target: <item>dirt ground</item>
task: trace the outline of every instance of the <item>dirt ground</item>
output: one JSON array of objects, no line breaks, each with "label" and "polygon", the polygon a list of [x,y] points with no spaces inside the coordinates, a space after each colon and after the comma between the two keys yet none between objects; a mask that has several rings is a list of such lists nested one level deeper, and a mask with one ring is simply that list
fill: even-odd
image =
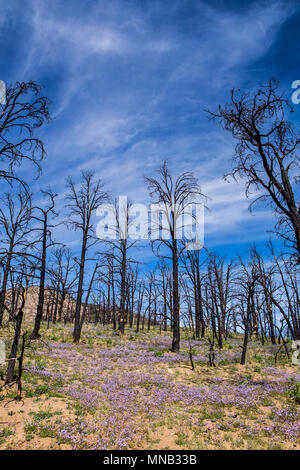
[{"label": "dirt ground", "polygon": [[[216,367],[208,367],[208,346],[205,340],[192,342],[195,371],[191,367],[188,355],[188,342],[183,338],[181,355],[170,353],[170,332],[162,333],[155,329],[137,334],[128,330],[123,338],[106,328],[85,327],[80,345],[72,344],[70,328],[57,325],[54,331],[44,328],[42,341],[37,341],[26,353],[24,368],[22,401],[15,400],[17,393],[16,387],[7,388],[2,386],[0,393],[0,449],[235,449],[300,449],[300,414],[297,391],[300,383],[300,368],[290,363],[284,355],[279,356],[278,365],[274,365],[274,352],[276,348],[271,345],[263,346],[258,342],[250,343],[246,367],[239,364],[241,338],[236,337],[228,340],[222,351],[216,351]],[[9,330],[1,334],[9,346]]]}]

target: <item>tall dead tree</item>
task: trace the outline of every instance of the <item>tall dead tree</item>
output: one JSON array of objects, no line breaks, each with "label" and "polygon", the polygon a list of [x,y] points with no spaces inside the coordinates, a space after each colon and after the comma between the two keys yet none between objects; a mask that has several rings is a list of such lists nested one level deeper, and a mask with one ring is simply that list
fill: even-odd
[{"label": "tall dead tree", "polygon": [[28,194],[21,189],[14,197],[14,193],[7,193],[0,199],[0,221],[1,245],[1,256],[4,257],[2,282],[0,294],[0,325],[1,327],[4,311],[4,306],[8,280],[12,261],[16,251],[21,251],[24,247],[26,243],[26,237],[29,230],[30,214],[31,210],[30,205],[30,198]]},{"label": "tall dead tree", "polygon": [[[30,277],[30,273],[26,274],[26,268],[24,265],[22,268],[24,272],[21,272],[18,276],[18,281],[20,285],[20,302],[16,302],[18,306],[15,312],[10,311],[10,317],[14,324],[14,335],[8,360],[8,365],[7,367],[5,384],[10,384],[14,379],[14,375],[15,365],[17,358],[19,343],[21,334],[24,311]],[[23,282],[25,279],[25,286],[23,286]]]},{"label": "tall dead tree", "polygon": [[82,316],[81,314],[79,329],[80,327],[79,336],[80,338],[82,328],[86,317],[86,312],[87,314],[89,300],[94,282],[95,281],[95,277],[99,268],[99,264],[97,263],[96,263],[93,270],[88,286],[87,292],[83,307]]},{"label": "tall dead tree", "polygon": [[203,285],[203,276],[200,271],[201,266],[206,262],[206,258],[203,260],[200,259],[200,250],[192,251],[188,250],[182,258],[185,271],[192,284],[194,296],[195,322],[195,334],[196,338],[204,338],[205,334],[205,323],[204,318],[202,293]]},{"label": "tall dead tree", "polygon": [[247,265],[240,259],[240,268],[236,276],[237,296],[239,303],[239,311],[238,315],[240,320],[239,326],[244,330],[244,334],[241,359],[240,364],[244,366],[246,359],[249,337],[251,330],[251,326],[257,310],[257,306],[255,302],[256,298],[255,294],[258,283],[258,273],[255,264],[251,262]]},{"label": "tall dead tree", "polygon": [[212,284],[211,287],[214,302],[215,312],[218,324],[218,338],[219,346],[223,347],[223,337],[226,337],[226,328],[227,320],[232,310],[231,302],[232,292],[231,294],[232,278],[232,262],[225,263],[225,259],[215,254],[211,254],[209,262],[209,271],[211,271],[210,279]]},{"label": "tall dead tree", "polygon": [[[49,274],[52,278],[57,290],[57,299],[56,304],[57,316],[57,320],[61,322],[63,314],[63,309],[67,295],[71,295],[73,289],[77,279],[77,272],[76,267],[72,259],[72,254],[70,249],[64,246],[58,248],[53,251],[52,258],[52,265],[49,269]],[[52,320],[55,324],[56,318],[56,314]]]},{"label": "tall dead tree", "polygon": [[43,159],[46,154],[45,148],[43,142],[34,135],[35,129],[41,126],[46,121],[50,121],[49,106],[50,102],[48,98],[41,96],[41,87],[33,81],[27,82],[18,82],[13,86],[7,88],[4,103],[0,105],[0,160],[2,164],[2,168],[0,168],[0,177],[9,182],[16,180],[25,185],[25,182],[16,175],[14,169],[24,161],[30,161],[40,170],[39,162]]},{"label": "tall dead tree", "polygon": [[[152,247],[156,246],[156,255],[162,257],[170,259],[172,264],[172,289],[173,299],[172,318],[173,330],[172,351],[178,353],[180,350],[180,309],[179,286],[179,259],[184,248],[184,245],[180,246],[179,240],[184,237],[178,235],[183,214],[187,204],[199,202],[198,199],[201,194],[199,184],[192,172],[187,172],[183,173],[174,180],[167,166],[166,160],[158,170],[158,178],[144,177],[145,182],[147,183],[150,197],[153,203],[159,205],[156,226],[152,227],[151,237],[154,238]],[[161,249],[163,246],[168,248],[171,254],[170,256],[162,254]],[[163,215],[164,221],[160,222],[160,214]]]},{"label": "tall dead tree", "polygon": [[251,250],[252,261],[255,263],[258,274],[258,281],[262,288],[266,297],[269,299],[270,304],[276,308],[280,314],[290,336],[295,340],[300,339],[300,306],[299,283],[299,270],[283,256],[277,256],[273,246],[269,243],[269,248],[273,258],[273,263],[266,266],[261,255],[260,255],[255,247]]},{"label": "tall dead tree", "polygon": [[153,306],[155,303],[156,295],[155,290],[156,282],[155,271],[150,271],[146,278],[146,283],[145,296],[147,299],[147,305],[146,310],[148,313],[148,321],[147,326],[148,330],[150,330],[152,317],[153,310]]},{"label": "tall dead tree", "polygon": [[162,306],[162,311],[161,315],[163,326],[164,331],[167,331],[168,326],[168,322],[172,320],[171,316],[172,310],[172,302],[169,302],[168,289],[170,284],[170,280],[171,276],[169,268],[163,260],[158,266],[160,271],[160,284],[161,288]]},{"label": "tall dead tree", "polygon": [[289,102],[280,91],[278,81],[271,79],[268,83],[252,93],[242,93],[238,90],[231,90],[231,101],[226,106],[219,106],[218,112],[209,112],[210,117],[217,119],[226,130],[230,132],[237,141],[232,171],[226,177],[241,178],[246,181],[246,196],[250,196],[251,190],[259,191],[259,196],[251,203],[250,208],[259,201],[270,205],[274,210],[278,218],[275,228],[276,232],[293,251],[298,262],[300,262],[300,206],[296,199],[293,184],[299,182],[299,148],[300,142],[299,133],[295,131],[293,124],[288,119],[288,114],[292,109]]},{"label": "tall dead tree", "polygon": [[112,323],[114,331],[117,327],[116,308],[116,282],[115,278],[117,273],[117,270],[114,265],[114,260],[112,256],[111,258],[111,253],[106,253],[103,258],[103,262],[102,267],[106,267],[105,271],[102,271],[102,276],[107,287],[107,303],[109,319]]},{"label": "tall dead tree", "polygon": [[90,171],[82,171],[82,180],[79,186],[76,186],[72,179],[68,177],[67,184],[69,191],[66,197],[67,205],[69,211],[70,221],[68,222],[75,230],[79,230],[82,236],[81,243],[81,253],[78,261],[79,269],[78,283],[76,300],[74,326],[73,337],[75,343],[79,343],[81,331],[80,323],[82,299],[84,288],[84,281],[87,253],[90,248],[98,242],[93,227],[92,217],[98,206],[106,201],[108,196],[104,190],[103,182],[99,179],[95,179],[94,173]]},{"label": "tall dead tree", "polygon": [[129,277],[128,281],[129,285],[128,292],[129,290],[130,299],[129,304],[130,304],[129,325],[131,329],[133,327],[134,319],[135,298],[136,290],[137,290],[138,274],[138,267],[137,265],[135,270],[131,269],[129,273]]},{"label": "tall dead tree", "polygon": [[139,284],[138,291],[137,311],[136,329],[136,333],[140,332],[139,331],[140,325],[141,313],[143,305],[144,294],[145,290],[145,284],[142,280]]},{"label": "tall dead tree", "polygon": [[115,201],[113,206],[111,204],[112,218],[112,226],[109,227],[109,234],[112,234],[105,241],[108,245],[109,249],[105,255],[110,258],[114,267],[115,279],[119,286],[120,297],[119,304],[119,332],[124,335],[125,325],[127,322],[128,313],[125,307],[126,305],[126,299],[128,296],[128,281],[129,266],[137,262],[129,256],[129,251],[136,243],[135,239],[130,238],[130,230],[132,223],[131,207],[133,206],[132,201],[125,199],[127,200],[119,202]]},{"label": "tall dead tree", "polygon": [[41,224],[41,227],[36,227],[31,230],[34,231],[39,231],[41,234],[39,241],[41,244],[41,253],[39,267],[40,277],[37,309],[35,319],[34,327],[30,337],[32,339],[37,339],[39,336],[40,325],[42,320],[43,314],[45,291],[46,264],[47,258],[47,249],[53,245],[50,228],[49,219],[50,214],[55,214],[54,210],[56,194],[52,193],[50,189],[45,191],[42,191],[43,195],[49,197],[49,203],[47,208],[37,206],[33,207],[33,211],[38,211],[42,216],[37,216],[32,213],[31,218]]}]

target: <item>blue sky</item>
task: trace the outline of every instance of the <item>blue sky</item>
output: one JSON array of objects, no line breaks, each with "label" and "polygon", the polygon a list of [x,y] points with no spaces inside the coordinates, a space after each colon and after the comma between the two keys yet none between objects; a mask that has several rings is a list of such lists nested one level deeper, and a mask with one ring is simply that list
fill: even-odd
[{"label": "blue sky", "polygon": [[[273,227],[273,215],[266,209],[250,215],[242,185],[224,182],[221,176],[229,170],[234,144],[230,135],[208,120],[204,110],[226,102],[231,88],[252,89],[274,76],[280,80],[288,97],[292,93],[291,82],[300,78],[298,51],[300,36],[300,3],[296,1],[279,1],[121,0],[74,0],[70,1],[54,0],[0,0],[0,69],[1,79],[10,84],[16,81],[34,80],[44,86],[43,93],[52,100],[51,110],[54,120],[38,132],[46,144],[48,156],[43,165],[43,175],[33,186],[35,192],[49,184],[59,195],[59,205],[63,210],[66,175],[79,179],[80,169],[93,169],[106,183],[107,188],[114,196],[127,195],[137,202],[148,202],[147,189],[143,182],[143,174],[152,175],[163,159],[167,159],[174,175],[191,169],[199,179],[203,191],[209,198],[205,227],[205,243],[208,248],[232,256],[244,252],[251,243],[261,243],[271,235],[265,232]],[[56,236],[76,249],[78,242],[75,235],[60,227]],[[32,171],[25,167],[21,169],[26,180],[30,180]],[[294,120],[299,121],[300,105],[295,107]]]}]

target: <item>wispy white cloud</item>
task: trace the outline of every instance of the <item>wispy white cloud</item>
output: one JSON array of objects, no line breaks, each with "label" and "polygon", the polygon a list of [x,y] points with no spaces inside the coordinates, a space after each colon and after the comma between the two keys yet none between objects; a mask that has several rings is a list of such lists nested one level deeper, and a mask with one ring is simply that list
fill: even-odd
[{"label": "wispy white cloud", "polygon": [[[238,230],[259,237],[270,218],[268,212],[262,212],[254,218],[249,214],[242,184],[225,183],[221,176],[228,170],[234,150],[231,138],[207,119],[203,109],[227,100],[230,87],[248,87],[253,85],[253,77],[249,81],[248,72],[256,61],[262,58],[274,45],[280,33],[280,29],[291,16],[297,7],[296,3],[281,0],[265,1],[251,1],[246,5],[237,4],[237,9],[228,8],[227,3],[196,1],[192,13],[180,16],[181,11],[190,2],[131,2],[99,0],[82,4],[79,0],[68,3],[59,0],[40,2],[11,0],[15,11],[17,5],[26,5],[20,17],[13,20],[20,28],[25,28],[26,45],[20,43],[20,50],[24,51],[22,58],[15,66],[18,79],[35,79],[46,84],[45,92],[53,98],[54,122],[42,131],[50,155],[44,166],[45,175],[38,184],[51,184],[63,195],[65,177],[69,174],[77,176],[80,169],[93,169],[104,179],[114,195],[125,194],[139,202],[147,201],[147,193],[142,176],[154,172],[163,159],[167,159],[174,175],[188,169],[193,171],[199,179],[203,192],[210,197],[208,204],[211,210],[206,217],[206,232],[212,240],[222,243],[222,232],[235,235]],[[8,25],[11,17],[11,9],[0,13],[0,24]]]}]

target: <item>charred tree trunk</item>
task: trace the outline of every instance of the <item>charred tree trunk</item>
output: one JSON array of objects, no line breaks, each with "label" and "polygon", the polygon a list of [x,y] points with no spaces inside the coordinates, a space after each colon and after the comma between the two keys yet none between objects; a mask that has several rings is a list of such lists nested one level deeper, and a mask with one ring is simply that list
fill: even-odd
[{"label": "charred tree trunk", "polygon": [[17,357],[19,342],[21,331],[24,313],[24,308],[26,299],[27,291],[27,287],[24,291],[22,298],[22,303],[17,315],[15,319],[15,330],[14,337],[8,361],[8,365],[6,375],[6,379],[5,383],[8,384],[14,381],[14,376],[15,362]]},{"label": "charred tree trunk", "polygon": [[75,310],[74,324],[73,339],[74,343],[78,343],[80,339],[81,332],[80,319],[81,307],[82,303],[83,289],[84,276],[85,262],[87,247],[87,233],[84,229],[83,233],[82,244],[80,263],[78,285]]},{"label": "charred tree trunk", "polygon": [[178,270],[178,266],[177,249],[176,240],[174,240],[173,257],[173,279],[172,277],[173,283],[173,331],[172,346],[171,351],[178,353],[180,350],[180,316],[179,293],[179,289]]},{"label": "charred tree trunk", "polygon": [[42,245],[42,254],[40,272],[40,279],[39,290],[38,303],[34,327],[33,331],[31,335],[31,339],[37,339],[39,336],[40,325],[42,320],[43,313],[44,299],[45,284],[46,264],[47,237],[47,229],[48,231],[47,222],[47,212],[44,212],[43,234]]}]

